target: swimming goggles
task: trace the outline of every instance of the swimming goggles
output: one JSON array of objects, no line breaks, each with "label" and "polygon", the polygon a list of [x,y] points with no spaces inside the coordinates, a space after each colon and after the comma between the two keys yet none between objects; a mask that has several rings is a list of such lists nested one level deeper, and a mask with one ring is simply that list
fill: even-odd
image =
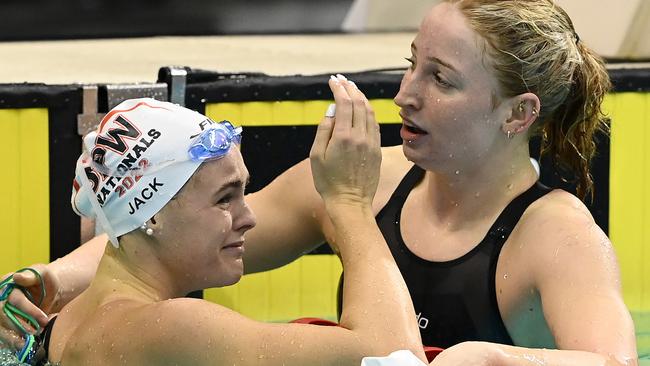
[{"label": "swimming goggles", "polygon": [[218,159],[226,155],[233,143],[237,145],[241,144],[241,136],[242,128],[233,126],[231,122],[224,120],[218,123],[213,123],[200,134],[190,146],[188,152],[191,161],[202,161]]},{"label": "swimming goggles", "polygon": [[35,270],[31,268],[23,268],[14,273],[28,271],[34,274],[40,282],[41,296],[37,304],[28,290],[23,287],[15,284],[13,280],[13,274],[0,282],[0,301],[5,301],[3,311],[13,325],[21,331],[25,339],[25,343],[22,349],[17,352],[16,356],[20,362],[31,364],[38,349],[39,348],[34,346],[38,344],[35,336],[29,333],[18,318],[21,317],[35,329],[37,333],[40,332],[41,327],[35,319],[26,313],[9,303],[8,298],[12,291],[17,288],[33,303],[40,306],[46,295],[44,282],[42,276]]}]

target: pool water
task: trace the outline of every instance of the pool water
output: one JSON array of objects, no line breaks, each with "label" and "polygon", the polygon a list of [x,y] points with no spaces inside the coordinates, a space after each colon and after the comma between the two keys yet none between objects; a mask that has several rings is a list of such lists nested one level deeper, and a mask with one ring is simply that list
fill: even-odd
[{"label": "pool water", "polygon": [[[18,360],[13,353],[6,349],[0,349],[0,366],[31,366],[30,364],[24,363],[19,362]],[[47,366],[58,366],[58,364],[52,364],[48,362],[44,365]]]},{"label": "pool water", "polygon": [[633,311],[632,315],[636,329],[637,347],[638,352],[640,360],[640,366],[650,366],[650,313],[646,312],[642,313],[634,313]]}]

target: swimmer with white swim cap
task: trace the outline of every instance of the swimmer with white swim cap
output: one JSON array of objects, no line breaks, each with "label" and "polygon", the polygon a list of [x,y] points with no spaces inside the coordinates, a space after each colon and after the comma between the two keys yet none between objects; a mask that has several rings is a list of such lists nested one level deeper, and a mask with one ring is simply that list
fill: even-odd
[{"label": "swimmer with white swim cap", "polygon": [[[365,114],[352,113],[351,106],[339,106],[335,115],[324,117],[317,134],[312,151],[314,179],[322,194],[337,231],[336,238],[346,270],[356,274],[355,280],[346,285],[346,309],[339,328],[300,324],[266,324],[249,319],[224,307],[203,300],[184,298],[191,291],[234,284],[242,277],[245,233],[257,223],[244,198],[244,189],[249,177],[238,148],[242,130],[225,121],[217,123],[198,113],[179,106],[150,99],[126,100],[113,109],[104,119],[97,130],[84,138],[84,152],[78,161],[72,196],[73,208],[80,214],[96,218],[110,237],[96,275],[86,291],[67,305],[47,327],[45,346],[48,360],[66,365],[113,364],[144,365],[178,364],[197,365],[230,364],[247,365],[260,363],[290,365],[359,365],[363,356],[382,356],[401,349],[410,351],[425,361],[408,291],[375,223],[370,206],[376,187],[380,157],[378,129],[375,120]],[[345,81],[330,81],[336,100],[351,97],[364,100],[364,95]],[[342,143],[341,130],[357,136],[353,143]],[[390,293],[391,301],[376,302],[375,293]],[[367,130],[353,129],[353,121],[367,125]],[[375,269],[379,258],[382,268],[379,274]],[[341,131],[333,132],[334,120]],[[345,156],[346,164],[340,164],[340,156]],[[390,331],[385,329],[386,321],[392,325]]]}]

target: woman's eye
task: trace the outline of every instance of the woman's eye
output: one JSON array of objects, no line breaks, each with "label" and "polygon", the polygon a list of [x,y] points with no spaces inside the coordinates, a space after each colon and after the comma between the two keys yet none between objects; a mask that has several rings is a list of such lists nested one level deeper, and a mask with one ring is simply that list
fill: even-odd
[{"label": "woman's eye", "polygon": [[224,196],[215,203],[218,205],[222,206],[226,205],[225,206],[229,205],[232,199],[232,197],[231,195],[227,195],[225,196]]},{"label": "woman's eye", "polygon": [[442,87],[447,88],[451,87],[451,84],[450,84],[443,79],[440,75],[442,75],[438,72],[436,72],[435,74],[434,72],[434,77],[437,83]]}]

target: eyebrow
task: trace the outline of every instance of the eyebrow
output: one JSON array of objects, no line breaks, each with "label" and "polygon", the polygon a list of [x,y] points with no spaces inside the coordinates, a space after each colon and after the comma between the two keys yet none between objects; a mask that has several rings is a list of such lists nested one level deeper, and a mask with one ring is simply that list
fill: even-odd
[{"label": "eyebrow", "polygon": [[[459,74],[461,74],[459,70],[450,64],[436,57],[430,56],[426,56],[427,60],[440,64],[449,69]],[[417,48],[414,43],[411,43],[411,50],[413,51],[417,51]]]},{"label": "eyebrow", "polygon": [[250,180],[250,176],[247,176],[246,180],[243,183],[241,179],[236,179],[226,182],[222,185],[219,188],[215,193],[216,194],[228,189],[233,188],[237,189],[241,187],[245,187],[249,184]]}]

